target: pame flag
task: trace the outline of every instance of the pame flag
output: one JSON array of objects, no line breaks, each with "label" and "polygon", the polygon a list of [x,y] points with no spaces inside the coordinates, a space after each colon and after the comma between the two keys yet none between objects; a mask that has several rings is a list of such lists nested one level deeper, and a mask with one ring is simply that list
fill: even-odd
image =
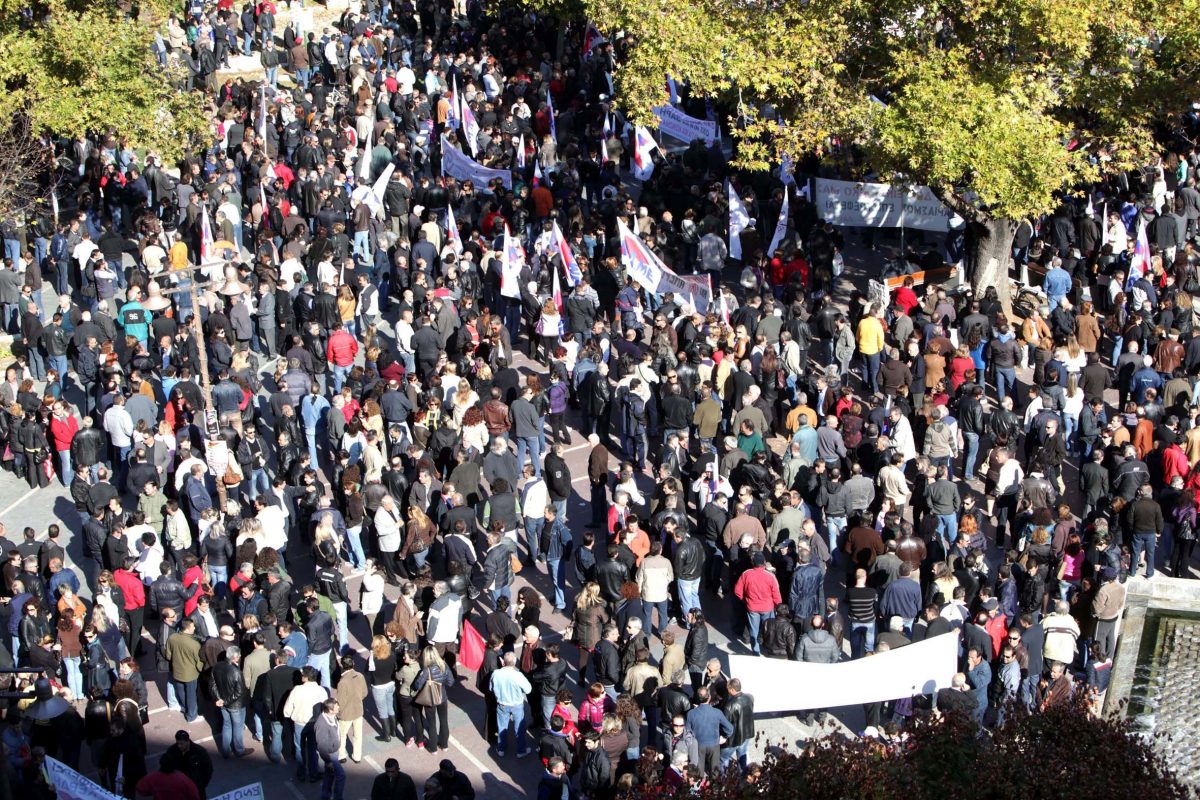
[{"label": "pame flag", "polygon": [[1151,273],[1151,261],[1149,249],[1146,222],[1144,218],[1139,218],[1137,233],[1134,252],[1130,263],[1126,285],[1126,291],[1130,290],[1136,281]]},{"label": "pame flag", "polygon": [[583,277],[573,252],[564,237],[557,221],[554,221],[552,231],[552,244],[560,255],[565,268],[568,285],[573,287],[577,285]]}]

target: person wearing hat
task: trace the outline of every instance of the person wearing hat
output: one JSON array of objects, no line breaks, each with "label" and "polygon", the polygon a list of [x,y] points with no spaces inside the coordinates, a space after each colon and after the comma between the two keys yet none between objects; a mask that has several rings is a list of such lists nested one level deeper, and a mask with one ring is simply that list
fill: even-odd
[{"label": "person wearing hat", "polygon": [[[137,787],[139,793],[151,794],[155,798],[159,797],[158,790],[169,790],[160,796],[174,800],[180,797],[187,797],[186,788],[175,779],[165,780],[154,776],[176,774],[187,777],[197,790],[199,800],[205,800],[207,788],[212,777],[213,769],[211,758],[205,749],[191,741],[188,731],[182,729],[176,732],[174,742],[163,755],[160,764],[160,772],[149,775],[140,782]],[[152,786],[142,787],[149,782]],[[177,794],[180,790],[185,794]]]}]

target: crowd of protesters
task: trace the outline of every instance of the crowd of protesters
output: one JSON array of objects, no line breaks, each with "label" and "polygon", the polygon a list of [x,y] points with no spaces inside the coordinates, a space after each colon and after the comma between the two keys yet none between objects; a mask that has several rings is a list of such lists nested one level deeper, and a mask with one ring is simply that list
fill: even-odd
[{"label": "crowd of protesters", "polygon": [[[224,759],[252,755],[246,733],[301,780],[322,781],[322,800],[342,798],[345,760],[362,761],[367,732],[396,752],[372,788],[373,799],[417,796],[401,764],[407,750],[449,751],[449,707],[468,691],[484,696],[483,734],[498,759],[541,758],[539,798],[606,797],[637,783],[693,788],[734,764],[753,782],[754,700],[715,658],[714,619],[735,650],[819,664],[868,657],[946,632],[961,637],[961,671],[935,701],[994,727],[1015,707],[1033,710],[1105,690],[1130,575],[1190,577],[1200,474],[1200,340],[1193,310],[1200,212],[1196,151],[1172,152],[1144,172],[1110,177],[1088,199],[1019,226],[1012,254],[1027,288],[1006,309],[994,287],[979,296],[906,277],[885,298],[845,289],[841,234],[799,195],[778,249],[765,251],[788,184],[730,171],[719,142],[659,149],[652,178],[630,178],[631,129],[609,94],[627,47],[538,16],[461,4],[365,4],[309,31],[272,4],[196,3],[169,22],[154,44],[163,64],[181,63],[210,100],[211,138],[177,165],[127,148],[119,130],[56,145],[69,169],[59,193],[66,211],[4,222],[0,304],[17,353],[0,382],[3,466],[36,488],[61,481],[76,511],[48,530],[4,531],[0,660],[40,670],[72,706],[54,738],[12,709],[4,736],[8,777],[42,789],[38,759],[50,752],[78,765],[83,741],[107,785],[132,797],[145,766],[146,673],[185,725],[206,714]],[[716,291],[707,305],[645,288],[625,273],[618,222],[680,274],[709,273]],[[440,176],[442,134],[489,167],[510,171],[513,188]],[[209,776],[186,732],[146,786],[176,793],[178,771],[204,793]],[[923,709],[921,697],[866,706],[866,725],[883,736]],[[474,797],[470,781],[446,759],[422,788],[425,798]],[[751,212],[736,261],[727,248],[727,178]],[[217,74],[236,53],[261,58],[262,83]],[[526,253],[515,287],[506,276],[503,240],[510,231]],[[572,475],[566,453],[588,447],[587,469]],[[685,108],[703,117],[705,100],[684,96]],[[580,276],[562,259],[556,224]]]}]

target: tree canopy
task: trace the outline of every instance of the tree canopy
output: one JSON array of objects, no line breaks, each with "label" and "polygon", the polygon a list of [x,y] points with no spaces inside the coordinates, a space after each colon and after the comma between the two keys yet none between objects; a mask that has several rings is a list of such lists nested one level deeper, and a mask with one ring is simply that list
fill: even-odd
[{"label": "tree canopy", "polygon": [[161,9],[145,5],[139,14],[113,0],[89,4],[78,0],[52,0],[30,3],[23,0],[0,0],[0,120],[7,122],[19,114],[22,123],[8,127],[0,136],[0,145],[9,151],[15,144],[5,139],[19,134],[75,137],[90,132],[111,132],[128,140],[131,147],[157,150],[168,161],[182,155],[191,136],[203,130],[202,102],[198,93],[178,92],[151,52],[154,25]]},{"label": "tree canopy", "polygon": [[[857,170],[927,184],[943,198],[993,217],[1016,218],[1052,210],[1061,194],[1105,169],[1132,166],[1152,152],[1155,127],[1189,108],[1200,87],[1200,73],[1192,56],[1200,39],[1196,0],[1153,0],[1143,3],[1103,0],[766,0],[678,2],[674,0],[573,0],[578,11],[610,33],[623,29],[634,42],[616,76],[618,96],[638,121],[653,122],[650,109],[666,101],[665,74],[687,82],[694,93],[714,95],[741,111],[737,164],[759,170],[778,163],[780,155],[829,154],[832,141],[855,146]],[[537,6],[555,8],[554,0],[530,0]]]}]

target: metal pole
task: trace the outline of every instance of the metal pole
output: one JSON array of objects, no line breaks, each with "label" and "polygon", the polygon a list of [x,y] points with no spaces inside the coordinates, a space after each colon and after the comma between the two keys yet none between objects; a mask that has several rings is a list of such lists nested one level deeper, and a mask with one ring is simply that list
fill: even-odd
[{"label": "metal pole", "polygon": [[[218,438],[220,434],[220,423],[212,399],[206,347],[200,316],[198,312],[197,289],[207,288],[213,284],[197,285],[190,274],[187,287],[179,287],[163,290],[162,294],[166,295],[187,291],[191,313],[189,325],[197,342],[200,376],[200,382],[205,418],[204,430],[206,442]],[[225,514],[227,494],[222,475],[216,475],[216,482],[220,513]],[[174,270],[168,274],[194,273],[202,266],[191,266],[180,270]],[[212,428],[208,427],[211,419]]]}]

